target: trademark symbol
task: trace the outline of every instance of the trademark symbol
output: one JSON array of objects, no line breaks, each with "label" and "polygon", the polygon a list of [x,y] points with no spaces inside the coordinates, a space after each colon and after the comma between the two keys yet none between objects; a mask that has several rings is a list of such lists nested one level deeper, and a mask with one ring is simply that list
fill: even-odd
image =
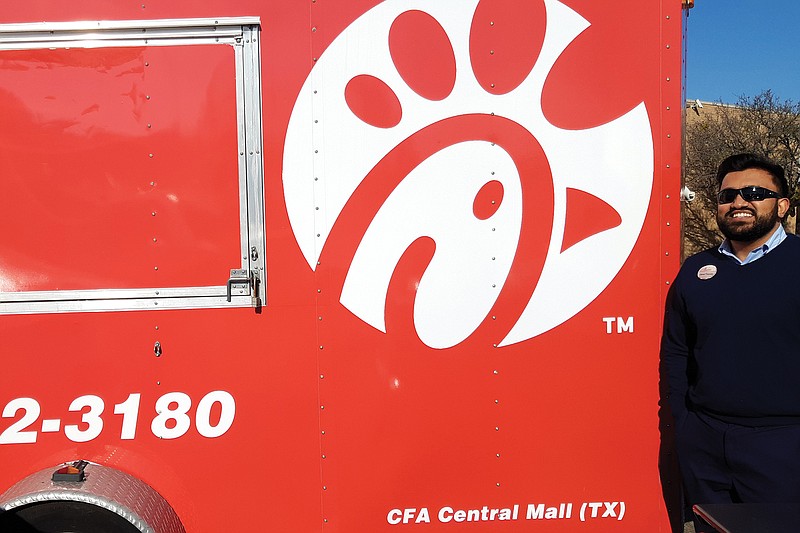
[{"label": "trademark symbol", "polygon": [[627,333],[634,333],[634,317],[631,316],[626,318],[622,317],[603,317],[602,319],[606,326],[606,334],[612,334],[616,328],[616,334]]}]

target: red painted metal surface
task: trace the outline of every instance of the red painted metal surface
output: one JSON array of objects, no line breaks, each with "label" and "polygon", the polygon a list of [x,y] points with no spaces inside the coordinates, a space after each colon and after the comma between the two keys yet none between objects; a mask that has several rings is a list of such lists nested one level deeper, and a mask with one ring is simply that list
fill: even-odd
[{"label": "red painted metal surface", "polygon": [[[24,410],[3,413],[0,429],[36,442],[0,444],[0,493],[34,471],[81,458],[117,468],[144,480],[168,500],[191,533],[230,531],[669,531],[660,482],[657,355],[663,297],[679,256],[678,196],[681,159],[681,1],[600,3],[580,0],[536,2],[452,2],[452,16],[422,2],[154,0],[149,2],[32,0],[2,9],[0,23],[260,16],[268,303],[258,311],[242,308],[0,315],[0,351],[4,376],[0,409],[19,399],[42,411],[10,432]],[[0,51],[0,170],[3,238],[0,242],[0,291],[219,285],[239,260],[235,104],[231,48],[210,46]],[[470,154],[501,147],[496,169],[516,169],[518,180],[486,171],[459,205],[459,180],[472,185]],[[652,151],[637,205],[615,179],[630,168],[640,141]],[[604,152],[605,135],[586,140],[584,133],[624,117],[629,120],[615,139],[624,146]],[[582,28],[555,58],[550,40],[562,19]],[[426,276],[443,271],[464,282],[427,299]],[[383,259],[396,253],[381,294],[362,284],[362,274],[383,273]],[[79,442],[98,426],[80,397],[102,398],[102,427],[96,437]],[[478,258],[494,220],[499,231],[517,235]],[[510,101],[538,67],[541,93]],[[225,390],[235,402],[235,415],[224,434],[214,435],[231,405],[212,393]],[[437,69],[414,47],[415,31],[425,32]],[[524,316],[531,297],[545,290],[557,295]],[[612,231],[623,231],[631,249],[601,240]],[[362,172],[351,186],[340,181],[352,162]],[[324,188],[293,189],[295,175]],[[176,438],[158,438],[157,433],[189,424]],[[461,252],[487,264],[473,271]],[[519,321],[532,326],[510,339]],[[135,435],[125,424],[136,412]],[[124,402],[140,394],[136,411]],[[619,267],[603,266],[616,253]],[[583,252],[593,260],[570,260]],[[56,419],[61,429],[44,431]]]}]

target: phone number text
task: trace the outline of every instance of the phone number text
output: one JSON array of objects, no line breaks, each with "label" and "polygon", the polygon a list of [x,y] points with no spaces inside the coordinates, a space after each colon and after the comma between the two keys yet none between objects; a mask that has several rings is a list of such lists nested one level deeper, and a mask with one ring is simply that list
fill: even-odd
[{"label": "phone number text", "polygon": [[[69,413],[80,413],[80,424],[62,424],[62,418],[41,418],[42,409],[38,400],[28,397],[11,399],[2,410],[2,418],[13,419],[12,423],[0,433],[0,445],[36,443],[40,433],[62,433],[73,442],[87,442],[97,438],[102,434],[105,426],[103,415],[106,409],[106,402],[97,395],[83,395],[73,400],[68,407]],[[182,392],[170,392],[158,397],[152,409],[153,417],[150,421],[150,430],[154,436],[163,439],[176,439],[186,434],[193,425],[200,435],[207,438],[216,438],[225,434],[232,426],[235,418],[236,406],[233,396],[226,391],[216,390],[208,393],[200,399],[192,417],[190,413],[193,403],[189,395]],[[113,414],[120,416],[122,421],[119,439],[131,440],[136,437],[142,403],[140,393],[130,393],[126,400],[113,406]]]}]

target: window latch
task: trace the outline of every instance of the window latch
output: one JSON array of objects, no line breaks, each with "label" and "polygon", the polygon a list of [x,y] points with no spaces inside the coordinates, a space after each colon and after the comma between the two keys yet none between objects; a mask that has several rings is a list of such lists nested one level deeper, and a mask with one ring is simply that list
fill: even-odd
[{"label": "window latch", "polygon": [[235,290],[243,291],[244,293],[249,294],[251,287],[254,287],[254,276],[252,272],[247,269],[230,269],[230,277],[227,282],[227,289],[226,294],[228,302],[231,302],[232,296],[232,292]]}]

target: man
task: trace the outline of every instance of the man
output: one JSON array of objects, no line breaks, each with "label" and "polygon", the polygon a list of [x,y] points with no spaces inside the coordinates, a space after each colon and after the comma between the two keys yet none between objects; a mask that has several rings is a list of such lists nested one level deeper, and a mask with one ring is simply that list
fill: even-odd
[{"label": "man", "polygon": [[786,234],[781,223],[789,208],[788,189],[783,167],[753,154],[737,154],[722,161],[717,172],[719,187],[716,221],[726,240],[717,248],[708,249],[687,259],[673,284],[667,304],[661,352],[663,368],[669,389],[669,404],[674,415],[676,447],[688,503],[800,503],[800,238]]}]

